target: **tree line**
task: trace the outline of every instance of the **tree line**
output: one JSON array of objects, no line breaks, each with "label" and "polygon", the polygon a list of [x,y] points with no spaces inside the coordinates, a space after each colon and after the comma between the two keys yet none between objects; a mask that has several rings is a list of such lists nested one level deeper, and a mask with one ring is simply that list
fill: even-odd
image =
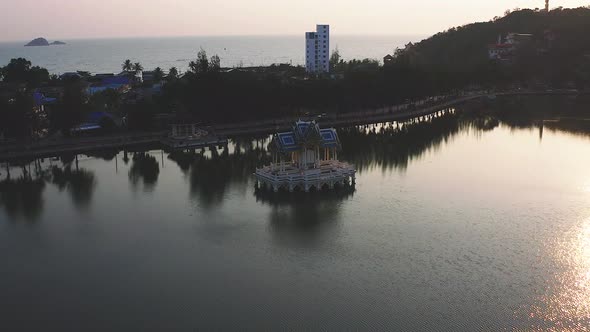
[{"label": "tree line", "polygon": [[[590,40],[586,36],[590,28],[590,8],[559,9],[549,12],[522,10],[511,12],[504,17],[447,30],[420,42],[396,49],[386,64],[374,59],[366,59],[345,61],[337,48],[330,57],[330,75],[307,76],[304,67],[285,64],[251,68],[222,68],[219,55],[208,56],[202,48],[188,65],[188,71],[184,74],[174,67],[165,72],[159,67],[153,71],[154,80],[164,82],[161,93],[133,103],[127,103],[121,95],[109,90],[91,97],[84,95],[79,81],[50,77],[46,69],[32,66],[26,59],[15,59],[0,70],[0,75],[4,84],[23,84],[29,88],[38,86],[44,82],[63,86],[63,96],[49,116],[50,129],[65,131],[81,119],[86,111],[100,109],[114,110],[127,117],[130,129],[153,129],[155,115],[161,113],[174,114],[179,120],[211,124],[327,112],[334,113],[391,105],[439,94],[447,94],[467,87],[504,89],[530,86],[590,88]],[[8,135],[24,133],[38,126],[33,113],[21,111],[31,108],[30,93],[17,89],[12,98],[0,98],[0,129]],[[529,33],[534,36],[531,43],[515,54],[513,63],[509,65],[488,60],[488,45],[509,32]],[[142,63],[126,60],[122,64],[123,71],[132,75],[143,71]],[[547,30],[555,36],[549,44],[546,38]]]}]

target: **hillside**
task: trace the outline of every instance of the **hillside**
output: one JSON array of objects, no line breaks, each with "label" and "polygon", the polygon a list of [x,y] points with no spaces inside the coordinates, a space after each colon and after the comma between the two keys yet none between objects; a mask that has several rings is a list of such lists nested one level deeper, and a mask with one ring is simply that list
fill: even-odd
[{"label": "hillside", "polygon": [[488,45],[497,41],[499,35],[505,36],[511,32],[527,34],[532,34],[536,43],[542,43],[546,31],[550,31],[555,37],[550,56],[562,57],[565,62],[590,53],[590,39],[588,35],[590,28],[590,8],[578,8],[576,9],[558,9],[548,12],[525,9],[513,12],[503,17],[487,22],[475,23],[451,29],[437,34],[414,45],[407,52],[415,64],[443,66],[457,70],[468,70],[489,63],[488,56]]}]

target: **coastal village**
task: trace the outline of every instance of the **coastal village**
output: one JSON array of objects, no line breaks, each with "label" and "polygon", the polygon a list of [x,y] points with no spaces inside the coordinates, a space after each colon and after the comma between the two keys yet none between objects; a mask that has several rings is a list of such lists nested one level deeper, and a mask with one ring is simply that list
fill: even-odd
[{"label": "coastal village", "polygon": [[[118,73],[92,73],[82,70],[49,75],[43,68],[34,67],[25,59],[14,59],[6,67],[5,79],[0,82],[0,97],[10,103],[16,102],[15,95],[22,93],[32,97],[33,103],[30,115],[40,120],[27,136],[34,140],[42,139],[52,135],[65,136],[98,135],[127,130],[129,122],[128,114],[121,110],[126,106],[152,102],[154,98],[161,96],[163,88],[168,82],[182,79],[187,73],[181,73],[177,68],[171,68],[166,72],[160,68],[145,71],[140,62],[132,63],[129,59],[122,63],[122,70]],[[272,78],[283,82],[288,81],[307,80],[320,77],[338,79],[343,77],[332,68],[332,76],[330,72],[329,53],[330,48],[329,25],[318,25],[317,32],[306,32],[306,66],[302,67],[289,64],[276,64],[265,66],[222,68],[219,59],[216,55],[208,59],[204,50],[199,53],[199,63],[193,62],[190,65],[192,72],[214,72],[220,75],[230,76],[242,73],[249,73],[260,79]],[[52,132],[50,121],[55,110],[64,104],[67,86],[75,86],[82,94],[81,102],[89,106],[83,116],[70,126],[67,132],[62,131]],[[176,114],[163,110],[153,116],[148,127],[154,130],[164,131],[169,130],[171,135],[186,138],[205,131],[194,125],[200,120],[181,114]],[[63,42],[48,43],[44,38],[37,38],[24,46],[36,46],[65,45]],[[33,71],[44,77],[40,82],[27,82]],[[193,128],[190,134],[178,135],[179,128],[187,125]],[[5,132],[0,132],[0,142],[8,143],[14,141]],[[373,66],[377,65],[377,61],[359,63],[357,70],[364,70],[367,64]],[[342,63],[337,56],[336,61]]]},{"label": "coastal village", "polygon": [[[177,68],[144,70],[142,63],[125,60],[117,73],[92,73],[82,70],[50,75],[47,70],[35,66],[25,59],[14,59],[2,69],[3,79],[0,83],[0,101],[11,107],[30,107],[21,123],[29,121],[24,132],[12,132],[14,128],[0,128],[0,142],[34,141],[70,137],[142,131],[165,132],[173,136],[178,131],[174,126],[191,125],[194,130],[188,137],[204,137],[202,127],[223,123],[238,123],[248,119],[270,119],[306,117],[310,119],[321,114],[345,113],[360,109],[391,107],[405,104],[407,109],[438,100],[443,96],[456,96],[493,89],[499,91],[526,89],[545,90],[549,88],[549,80],[538,76],[518,81],[506,76],[523,68],[522,62],[544,61],[563,36],[548,28],[532,33],[528,31],[500,33],[496,42],[473,50],[476,61],[489,64],[484,75],[494,75],[506,81],[501,83],[468,81],[429,87],[436,81],[456,79],[451,66],[426,74],[420,68],[429,39],[419,43],[410,43],[383,57],[382,61],[371,59],[344,61],[337,48],[331,50],[329,25],[318,24],[315,31],[305,33],[305,67],[286,64],[252,67],[222,67],[220,58],[216,55],[208,57],[204,49],[198,52],[197,59],[189,64],[189,70],[182,74]],[[238,113],[222,99],[204,92],[202,98],[193,100],[189,90],[186,97],[179,96],[178,90],[191,84],[202,85],[208,80],[214,81],[213,76],[222,78],[229,86],[246,78],[261,86],[256,92],[280,85],[287,95],[293,90],[299,90],[303,97],[298,100],[312,98],[313,104],[322,105],[329,102],[318,93],[324,88],[339,105],[336,113],[325,107],[298,106],[293,101],[289,113],[279,114],[259,98],[252,104],[253,114]],[[368,90],[363,77],[372,77],[374,89],[365,93],[381,96],[379,89],[389,89],[395,93],[382,101],[359,96],[347,103],[350,93],[336,91],[329,86],[357,85]],[[555,89],[584,89],[585,82],[566,77]],[[434,35],[433,40],[442,36],[457,34],[460,30],[451,30],[445,34]],[[278,95],[274,101],[280,109],[287,109],[283,103]],[[218,107],[220,102],[227,113],[207,111]],[[589,50],[584,61],[590,63]],[[497,68],[493,64],[501,64],[505,69]],[[245,92],[240,98],[250,99]],[[231,90],[225,88],[224,92],[239,93]],[[433,83],[423,84],[431,79]],[[8,114],[7,122],[13,114]]]}]

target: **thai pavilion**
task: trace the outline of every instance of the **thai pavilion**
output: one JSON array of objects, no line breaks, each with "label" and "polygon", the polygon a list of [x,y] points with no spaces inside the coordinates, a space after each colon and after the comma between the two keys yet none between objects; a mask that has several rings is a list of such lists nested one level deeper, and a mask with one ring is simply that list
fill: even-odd
[{"label": "thai pavilion", "polygon": [[325,187],[333,189],[335,185],[343,185],[354,184],[356,171],[351,165],[337,160],[338,151],[341,146],[336,130],[332,128],[321,129],[315,121],[298,121],[292,126],[292,131],[274,134],[269,148],[274,156],[271,164],[256,170],[255,176],[258,184],[264,187],[271,188],[276,192],[281,188],[285,189],[291,192],[297,188],[306,192],[313,188],[320,190]]}]

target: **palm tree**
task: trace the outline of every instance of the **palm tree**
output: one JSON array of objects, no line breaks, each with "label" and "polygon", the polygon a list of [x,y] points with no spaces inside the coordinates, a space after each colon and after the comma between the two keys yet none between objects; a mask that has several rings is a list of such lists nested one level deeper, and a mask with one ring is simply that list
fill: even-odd
[{"label": "palm tree", "polygon": [[127,59],[127,61],[126,59],[122,65],[123,72],[124,71],[128,72],[132,71],[133,67],[131,60]]},{"label": "palm tree", "polygon": [[154,80],[154,81],[158,82],[162,80],[164,76],[164,74],[163,70],[159,67],[156,67],[153,74]]},{"label": "palm tree", "polygon": [[173,67],[169,69],[168,78],[170,79],[174,79],[178,78],[179,74],[178,69],[175,67]]},{"label": "palm tree", "polygon": [[133,64],[133,70],[137,73],[141,72],[142,70],[143,72],[143,66],[138,62]]}]

